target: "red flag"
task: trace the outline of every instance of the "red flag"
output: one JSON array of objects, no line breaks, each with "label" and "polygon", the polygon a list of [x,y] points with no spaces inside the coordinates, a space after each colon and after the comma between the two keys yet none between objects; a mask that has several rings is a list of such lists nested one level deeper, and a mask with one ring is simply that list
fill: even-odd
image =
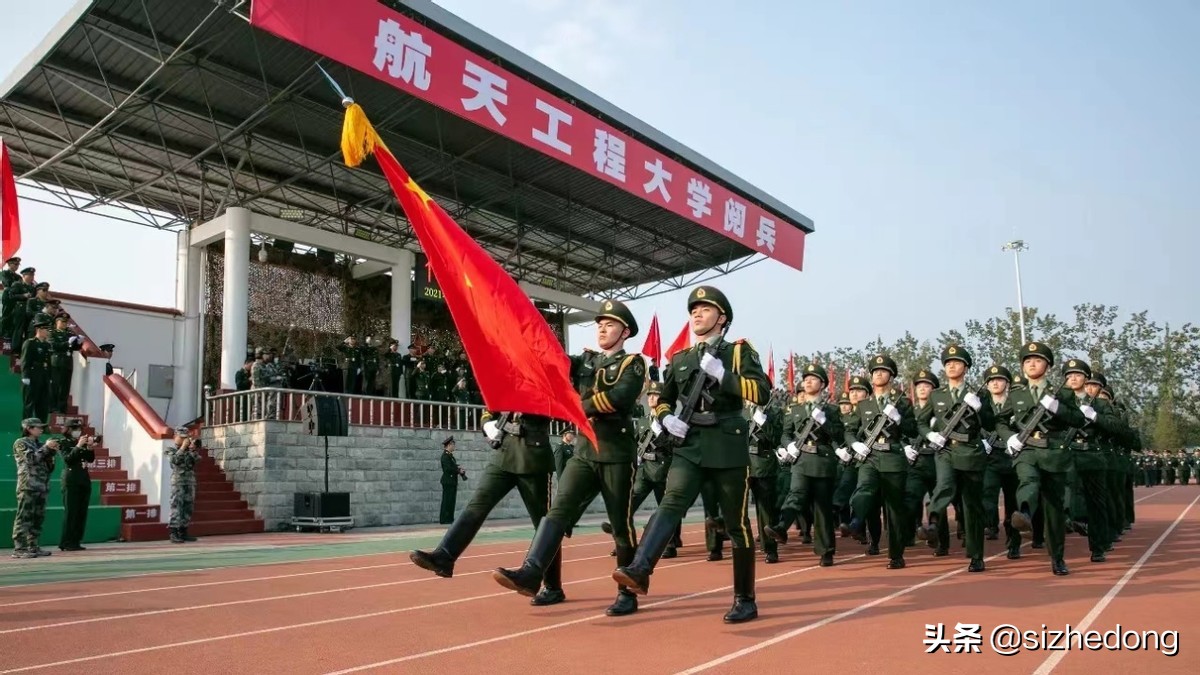
[{"label": "red flag", "polygon": [[774,388],[775,384],[775,366],[773,358],[773,346],[769,349],[768,364],[768,369],[766,374],[771,387]]},{"label": "red flag", "polygon": [[579,396],[570,379],[570,361],[547,322],[509,274],[412,180],[376,134],[359,105],[351,104],[347,110],[342,139],[343,153],[348,166],[356,166],[372,151],[408,219],[442,291],[487,408],[497,410],[547,416],[573,423],[594,445],[598,445]]},{"label": "red flag", "polygon": [[682,330],[672,343],[668,346],[664,354],[665,358],[669,360],[674,354],[690,347],[690,335],[691,337],[690,322],[685,324]]},{"label": "red flag", "polygon": [[655,313],[644,343],[641,352],[644,356],[649,358],[652,364],[657,368],[661,363],[661,342],[659,329],[656,315]]},{"label": "red flag", "polygon": [[795,395],[796,391],[795,372],[794,367],[795,361],[794,352],[789,352],[789,357],[787,367],[788,390],[791,395]]},{"label": "red flag", "polygon": [[18,201],[13,171],[8,151],[2,139],[0,139],[0,233],[2,237],[0,260],[6,260],[11,257],[15,256],[21,245],[21,235],[18,208]]},{"label": "red flag", "polygon": [[835,374],[837,370],[831,366],[827,371],[828,389],[828,394],[831,399],[835,397],[836,378]]}]

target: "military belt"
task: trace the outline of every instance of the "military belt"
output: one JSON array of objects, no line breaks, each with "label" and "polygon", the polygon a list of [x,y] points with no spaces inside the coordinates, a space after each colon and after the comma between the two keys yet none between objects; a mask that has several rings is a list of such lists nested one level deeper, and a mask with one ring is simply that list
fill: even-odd
[{"label": "military belt", "polygon": [[918,451],[919,455],[927,456],[931,456],[936,454],[938,450],[934,447],[929,445],[924,445],[920,447],[919,446]]},{"label": "military belt", "polygon": [[705,412],[695,412],[688,421],[688,426],[709,427],[716,426],[718,420],[716,414],[710,411]]},{"label": "military belt", "polygon": [[657,461],[657,454],[653,452],[647,452],[642,455],[643,461]]},{"label": "military belt", "polygon": [[815,443],[808,442],[798,446],[801,452],[807,454],[818,454],[818,449]]},{"label": "military belt", "polygon": [[523,430],[522,425],[518,422],[509,422],[502,427],[503,431],[511,435],[521,437]]},{"label": "military belt", "polygon": [[1083,452],[1098,451],[1099,448],[1090,446],[1088,443],[1084,442],[1085,443],[1073,443],[1069,446],[1071,450],[1076,451]]},{"label": "military belt", "polygon": [[945,434],[945,437],[952,441],[956,441],[960,442],[965,443],[970,441],[970,437],[968,434],[952,432]]},{"label": "military belt", "polygon": [[891,451],[892,447],[890,443],[877,443],[870,447],[873,451]]},{"label": "military belt", "polygon": [[769,457],[773,456],[773,453],[759,449],[751,449],[750,454],[762,457]]}]

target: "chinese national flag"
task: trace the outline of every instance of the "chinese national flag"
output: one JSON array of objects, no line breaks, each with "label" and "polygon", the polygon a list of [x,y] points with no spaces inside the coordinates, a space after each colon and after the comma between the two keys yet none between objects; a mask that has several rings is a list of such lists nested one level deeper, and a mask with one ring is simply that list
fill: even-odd
[{"label": "chinese national flag", "polygon": [[832,400],[835,396],[836,384],[836,368],[831,366],[827,371],[828,389],[828,395]]},{"label": "chinese national flag", "polygon": [[430,269],[438,281],[471,365],[487,409],[547,416],[573,423],[586,438],[598,445],[579,396],[570,379],[570,361],[547,322],[509,274],[412,180],[379,138],[359,105],[353,103],[347,109],[342,138],[343,155],[348,166],[358,166],[372,151],[400,203],[429,262]]},{"label": "chinese national flag", "polygon": [[21,235],[18,208],[18,202],[14,176],[8,151],[3,139],[0,139],[0,233],[2,233],[2,254],[0,254],[0,261],[5,260],[15,255],[21,246]]},{"label": "chinese national flag", "polygon": [[790,352],[787,367],[787,377],[789,394],[794,395],[796,394],[796,382],[794,366],[795,362],[794,352]]},{"label": "chinese national flag", "polygon": [[690,327],[690,323],[685,323],[685,325],[679,334],[671,344],[667,348],[664,354],[665,358],[669,360],[674,354],[690,347],[690,338],[691,334]]},{"label": "chinese national flag", "polygon": [[660,365],[662,358],[661,342],[659,328],[656,315],[655,313],[646,338],[641,353],[650,359],[652,365],[657,368]]},{"label": "chinese national flag", "polygon": [[775,386],[775,366],[773,358],[773,347],[769,348],[768,363],[768,369],[766,375],[772,388]]}]

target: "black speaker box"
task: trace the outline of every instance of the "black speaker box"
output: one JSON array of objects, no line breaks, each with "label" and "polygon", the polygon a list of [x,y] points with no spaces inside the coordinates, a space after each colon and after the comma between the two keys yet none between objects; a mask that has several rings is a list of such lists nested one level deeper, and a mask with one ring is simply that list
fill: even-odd
[{"label": "black speaker box", "polygon": [[345,400],[339,397],[322,395],[308,396],[304,403],[301,418],[302,429],[306,435],[343,437],[348,435],[348,414],[345,404]]},{"label": "black speaker box", "polygon": [[298,518],[350,518],[350,493],[313,492],[311,493],[294,493],[294,516]]}]

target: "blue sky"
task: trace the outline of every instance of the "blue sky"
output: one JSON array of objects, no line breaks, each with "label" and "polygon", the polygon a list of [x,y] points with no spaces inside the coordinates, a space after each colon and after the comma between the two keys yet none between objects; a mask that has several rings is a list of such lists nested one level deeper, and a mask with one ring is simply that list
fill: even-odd
[{"label": "blue sky", "polygon": [[[808,351],[898,338],[906,329],[923,338],[1015,305],[1013,260],[1000,246],[1021,237],[1032,247],[1022,258],[1026,304],[1065,315],[1076,302],[1115,304],[1177,325],[1195,319],[1199,308],[1191,262],[1200,245],[1200,76],[1200,5],[1183,0],[1153,2],[984,2],[747,3],[615,0],[444,0],[438,4],[544,62],[813,218],[818,232],[808,238],[806,269],[801,273],[769,261],[718,281],[737,309],[733,335],[749,337],[764,352]],[[174,235],[28,203],[23,206],[24,254],[57,289],[158,305],[174,304]],[[71,4],[71,0],[42,0],[0,27],[0,71],[8,73]],[[685,291],[634,303],[643,327],[657,310],[667,342],[683,324]],[[591,344],[590,326],[573,330],[573,345]]]}]

